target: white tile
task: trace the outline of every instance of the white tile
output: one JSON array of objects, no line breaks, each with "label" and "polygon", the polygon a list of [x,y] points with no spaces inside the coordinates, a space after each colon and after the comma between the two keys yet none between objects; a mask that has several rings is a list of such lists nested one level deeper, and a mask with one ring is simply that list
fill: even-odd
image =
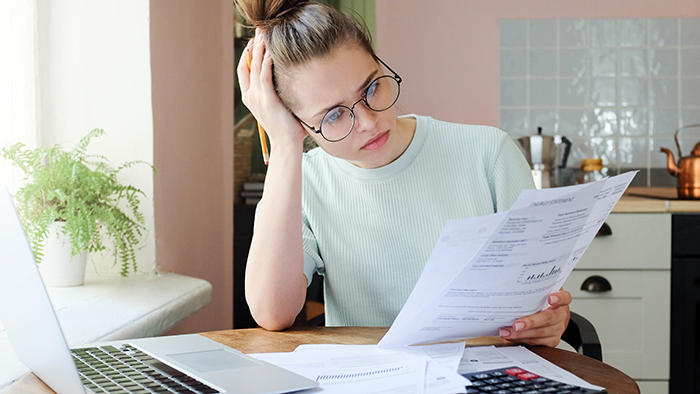
[{"label": "white tile", "polygon": [[620,167],[635,168],[647,168],[649,164],[648,161],[648,138],[637,138],[623,137],[619,139],[618,146],[619,155],[618,158],[618,164]]},{"label": "white tile", "polygon": [[529,129],[527,109],[500,109],[500,118],[499,127],[510,135],[513,136],[523,136],[531,134]]},{"label": "white tile", "polygon": [[622,19],[619,21],[620,27],[620,45],[624,47],[647,47],[647,19]]},{"label": "white tile", "polygon": [[615,19],[590,19],[591,42],[591,46],[596,47],[616,47],[618,42],[617,35],[617,23]]},{"label": "white tile", "polygon": [[574,76],[581,77],[587,75],[587,65],[588,51],[585,49],[562,49],[559,51],[560,61],[560,76]]},{"label": "white tile", "polygon": [[681,45],[700,45],[700,18],[681,18],[680,21],[681,25],[680,32],[680,41]]},{"label": "white tile", "polygon": [[529,95],[530,93],[529,102],[529,106],[555,106],[557,103],[557,79],[553,78],[547,78],[543,79],[537,78],[532,78],[530,81]]},{"label": "white tile", "polygon": [[502,49],[500,52],[500,76],[527,76],[527,53],[526,49]]},{"label": "white tile", "polygon": [[677,35],[677,28],[678,18],[655,18],[649,20],[649,40],[651,46],[674,46],[678,44]]},{"label": "white tile", "polygon": [[619,119],[620,135],[627,136],[645,137],[649,135],[647,108],[625,108],[620,111]]},{"label": "white tile", "polygon": [[602,108],[598,107],[589,112],[588,117],[588,136],[605,137],[611,137],[616,135],[618,130],[618,117],[615,108]]},{"label": "white tile", "polygon": [[529,47],[556,47],[557,43],[557,19],[529,19]]},{"label": "white tile", "polygon": [[626,76],[637,77],[645,77],[647,74],[647,49],[630,49],[624,48],[620,50],[620,75],[624,77]]},{"label": "white tile", "polygon": [[[681,110],[681,120],[680,124],[683,126],[694,124],[700,124],[700,108],[685,108]],[[700,135],[700,129],[694,128],[695,129],[690,129],[689,133],[693,133],[694,136]]]},{"label": "white tile", "polygon": [[678,75],[678,48],[655,48],[650,51],[649,67],[650,75],[657,76],[665,76]]},{"label": "white tile", "polygon": [[677,109],[653,108],[650,111],[650,128],[651,134],[655,137],[672,136],[679,126],[679,114]]},{"label": "white tile", "polygon": [[580,166],[581,161],[586,158],[601,158],[605,167],[613,168],[617,167],[616,150],[616,143],[615,139],[595,137],[597,138],[582,139],[572,139],[572,149],[570,159],[571,163],[576,166]]},{"label": "white tile", "polygon": [[588,82],[586,79],[578,78],[560,78],[560,105],[565,106],[582,106],[586,104],[587,91],[588,87]]},{"label": "white tile", "polygon": [[616,99],[616,78],[593,78],[591,81],[591,104],[595,106],[613,106],[617,104]]},{"label": "white tile", "polygon": [[678,80],[675,78],[652,78],[650,84],[651,88],[649,100],[649,104],[652,106],[678,106]]},{"label": "white tile", "polygon": [[590,50],[591,62],[591,72],[592,76],[604,76],[613,77],[617,75],[617,50],[613,48],[595,48]]},{"label": "white tile", "polygon": [[500,79],[500,105],[505,106],[525,106],[527,102],[527,81],[524,79]]},{"label": "white tile", "polygon": [[559,29],[560,41],[559,45],[563,47],[579,47],[586,46],[587,42],[586,38],[587,36],[587,19],[559,19]]},{"label": "white tile", "polygon": [[501,47],[524,47],[527,43],[526,38],[527,36],[526,31],[527,21],[524,19],[501,19],[499,22],[499,39]]},{"label": "white tile", "polygon": [[533,126],[531,128],[536,131],[538,127],[542,127],[543,134],[548,135],[553,135],[557,134],[558,122],[556,109],[552,108],[545,108],[543,109],[530,109],[530,119],[529,124]]},{"label": "white tile", "polygon": [[635,106],[647,106],[647,79],[635,78],[620,78],[620,105],[624,107]]},{"label": "white tile", "polygon": [[587,111],[582,108],[580,109],[560,109],[558,117],[558,134],[573,138],[576,137],[583,137],[587,136]]},{"label": "white tile", "polygon": [[680,83],[681,95],[681,105],[684,106],[692,105],[696,106],[700,106],[700,78],[682,78]]},{"label": "white tile", "polygon": [[700,48],[682,48],[680,53],[681,57],[681,66],[680,68],[682,76],[700,76]]},{"label": "white tile", "polygon": [[531,49],[529,55],[530,66],[529,67],[529,72],[531,76],[557,76],[557,53],[556,49]]}]

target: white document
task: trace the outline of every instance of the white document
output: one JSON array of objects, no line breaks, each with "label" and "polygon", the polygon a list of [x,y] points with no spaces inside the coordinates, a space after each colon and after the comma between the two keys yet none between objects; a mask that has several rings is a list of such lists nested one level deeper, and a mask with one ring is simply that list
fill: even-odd
[{"label": "white document", "polygon": [[285,353],[270,353],[252,354],[252,356],[279,366],[319,382],[320,386],[308,392],[317,393],[353,393],[392,394],[396,393],[423,394],[425,386],[426,366],[427,358],[408,353],[402,353],[391,350],[362,348],[349,346],[346,350],[341,346],[331,345],[331,349],[312,349],[304,351]]},{"label": "white document", "polygon": [[560,288],[637,172],[630,172],[589,184],[558,188],[523,191],[510,210],[496,214],[447,222],[421,276],[409,298],[387,333],[379,343],[380,347],[448,341],[481,336],[497,336],[500,328],[512,325],[515,319],[533,314],[548,307],[547,297]]},{"label": "white document", "polygon": [[376,345],[348,345],[324,344],[300,345],[293,353],[302,354],[312,359],[327,358],[337,359],[346,357],[351,359],[380,356],[384,357],[393,352],[405,354],[410,358],[423,359],[426,363],[424,389],[426,394],[466,393],[466,386],[471,384],[468,380],[457,373],[457,369],[466,345],[463,342],[422,346],[406,346],[379,349]]}]

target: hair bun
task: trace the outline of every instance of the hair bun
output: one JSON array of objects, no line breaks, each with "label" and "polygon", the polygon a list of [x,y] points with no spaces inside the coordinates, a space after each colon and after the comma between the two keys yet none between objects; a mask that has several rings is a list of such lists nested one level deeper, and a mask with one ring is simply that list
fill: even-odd
[{"label": "hair bun", "polygon": [[311,1],[308,0],[234,0],[239,11],[246,20],[255,27],[264,29],[271,26],[275,25],[287,15],[301,9]]}]

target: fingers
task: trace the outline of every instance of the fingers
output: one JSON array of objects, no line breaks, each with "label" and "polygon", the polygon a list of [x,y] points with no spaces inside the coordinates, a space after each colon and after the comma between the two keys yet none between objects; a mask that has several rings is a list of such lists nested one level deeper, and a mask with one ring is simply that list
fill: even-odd
[{"label": "fingers", "polygon": [[548,298],[548,302],[551,308],[557,308],[567,306],[571,303],[572,299],[571,293],[562,289],[555,293],[551,294]]},{"label": "fingers", "polygon": [[263,37],[262,29],[256,29],[256,33],[252,50],[251,74],[254,77],[260,75],[261,68],[263,56],[265,52],[265,45]]},{"label": "fingers", "polygon": [[534,345],[557,346],[562,335],[568,324],[570,311],[567,305],[555,308],[551,307],[548,309],[520,319],[517,319],[512,327],[505,327],[501,329],[500,334],[502,338],[517,342]]},{"label": "fingers", "polygon": [[250,84],[250,72],[248,67],[247,60],[248,52],[252,46],[253,41],[251,39],[246,46],[239,61],[237,68],[238,81],[242,92],[248,91]]},{"label": "fingers", "polygon": [[260,75],[260,80],[263,88],[267,90],[267,94],[277,96],[276,92],[275,92],[273,83],[272,66],[273,60],[270,52],[265,52],[263,59],[262,64]]}]

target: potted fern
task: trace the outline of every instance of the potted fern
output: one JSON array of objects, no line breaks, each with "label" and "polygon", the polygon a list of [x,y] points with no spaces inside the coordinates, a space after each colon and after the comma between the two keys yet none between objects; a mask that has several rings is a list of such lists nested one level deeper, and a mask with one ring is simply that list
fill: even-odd
[{"label": "potted fern", "polygon": [[[139,161],[126,162],[114,170],[104,156],[86,154],[86,150],[91,140],[104,134],[103,129],[94,129],[80,140],[76,147],[69,151],[63,150],[59,145],[29,149],[22,143],[7,146],[2,149],[0,156],[20,169],[24,175],[23,183],[14,196],[17,209],[43,276],[47,285],[60,286],[81,285],[84,280],[86,253],[105,251],[110,244],[116,264],[121,262],[121,276],[137,271],[135,252],[145,229],[144,217],[139,210],[140,198],[144,193],[136,187],[121,184],[116,177],[119,172],[136,164],[147,164]],[[67,268],[52,266],[57,259],[54,252],[64,248],[68,260],[62,263],[66,267],[82,268],[82,273],[66,275]],[[52,271],[68,278],[55,278],[45,274]],[[77,256],[78,262],[71,261]]]}]

